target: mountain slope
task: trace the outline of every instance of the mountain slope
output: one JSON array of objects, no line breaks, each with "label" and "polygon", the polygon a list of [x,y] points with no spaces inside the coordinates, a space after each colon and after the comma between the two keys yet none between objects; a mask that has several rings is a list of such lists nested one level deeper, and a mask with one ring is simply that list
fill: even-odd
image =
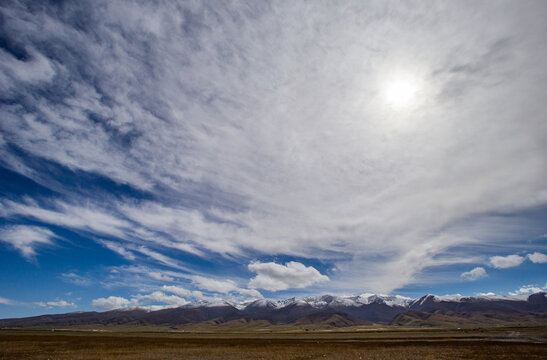
[{"label": "mountain slope", "polygon": [[275,326],[279,325],[336,327],[359,326],[380,323],[396,326],[489,326],[526,324],[539,325],[547,325],[547,297],[543,291],[524,298],[496,297],[481,296],[477,297],[448,296],[442,297],[427,295],[415,300],[395,296],[381,296],[369,294],[351,297],[339,297],[328,295],[318,297],[312,296],[301,299],[290,299],[279,301],[261,299],[242,306],[228,303],[196,303],[174,308],[152,311],[141,309],[125,309],[102,312],[82,312],[0,320],[0,328],[24,328],[39,327],[44,328],[110,326],[144,326],[179,327],[226,328],[239,327],[243,328]]},{"label": "mountain slope", "polygon": [[532,326],[547,325],[547,313],[533,313],[516,311],[512,312],[501,312],[497,311],[464,313],[452,312],[437,312],[431,313],[415,311],[407,311],[396,316],[389,325],[411,327],[482,327],[505,326]]}]

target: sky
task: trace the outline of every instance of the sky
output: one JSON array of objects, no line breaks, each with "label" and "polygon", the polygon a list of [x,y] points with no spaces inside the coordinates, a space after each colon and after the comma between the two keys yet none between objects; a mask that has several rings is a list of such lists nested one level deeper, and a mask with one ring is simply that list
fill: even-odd
[{"label": "sky", "polygon": [[547,26],[545,1],[84,1],[7,1],[0,5],[0,318],[140,306],[154,310],[198,301],[249,301],[263,297],[277,299],[310,295],[398,294],[414,298],[427,294],[527,294],[547,288]]}]

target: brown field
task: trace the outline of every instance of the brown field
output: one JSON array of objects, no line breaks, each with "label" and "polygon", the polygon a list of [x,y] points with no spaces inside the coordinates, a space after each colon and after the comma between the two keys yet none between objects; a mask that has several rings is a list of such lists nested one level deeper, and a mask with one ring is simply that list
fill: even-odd
[{"label": "brown field", "polygon": [[0,359],[48,359],[52,360],[71,359],[547,359],[547,327],[530,328],[511,328],[451,330],[436,329],[422,330],[410,329],[394,331],[390,329],[353,332],[339,331],[318,332],[226,333],[110,331],[92,331],[0,330]]}]

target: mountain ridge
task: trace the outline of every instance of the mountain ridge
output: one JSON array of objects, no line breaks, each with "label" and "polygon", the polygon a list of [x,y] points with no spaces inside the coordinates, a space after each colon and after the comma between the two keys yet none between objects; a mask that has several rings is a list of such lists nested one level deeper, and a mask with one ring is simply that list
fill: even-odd
[{"label": "mountain ridge", "polygon": [[452,325],[469,326],[529,323],[547,325],[547,296],[545,292],[538,292],[525,297],[491,296],[437,296],[429,294],[416,299],[412,299],[400,296],[366,294],[358,296],[336,296],[332,295],[310,296],[300,299],[294,298],[278,301],[266,299],[260,299],[242,304],[227,302],[206,302],[202,301],[181,306],[156,310],[148,310],[140,308],[124,308],[101,312],[91,311],[8,319],[0,319],[0,328],[52,327],[113,326],[150,326],[187,327],[196,324],[207,324],[210,328],[224,323],[225,327],[254,324],[257,326],[282,325],[306,326],[312,324],[335,328],[340,327],[369,325],[375,323],[396,326],[448,326]]}]

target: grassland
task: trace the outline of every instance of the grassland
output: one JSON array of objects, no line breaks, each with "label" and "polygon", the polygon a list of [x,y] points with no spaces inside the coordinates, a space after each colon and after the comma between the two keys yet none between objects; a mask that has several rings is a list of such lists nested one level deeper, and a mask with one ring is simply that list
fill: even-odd
[{"label": "grassland", "polygon": [[276,332],[220,332],[92,331],[0,330],[0,359],[47,359],[54,360],[77,359],[547,359],[547,327],[542,327],[528,328],[505,328],[456,330],[430,329],[426,330],[416,329],[381,329],[362,331]]}]

